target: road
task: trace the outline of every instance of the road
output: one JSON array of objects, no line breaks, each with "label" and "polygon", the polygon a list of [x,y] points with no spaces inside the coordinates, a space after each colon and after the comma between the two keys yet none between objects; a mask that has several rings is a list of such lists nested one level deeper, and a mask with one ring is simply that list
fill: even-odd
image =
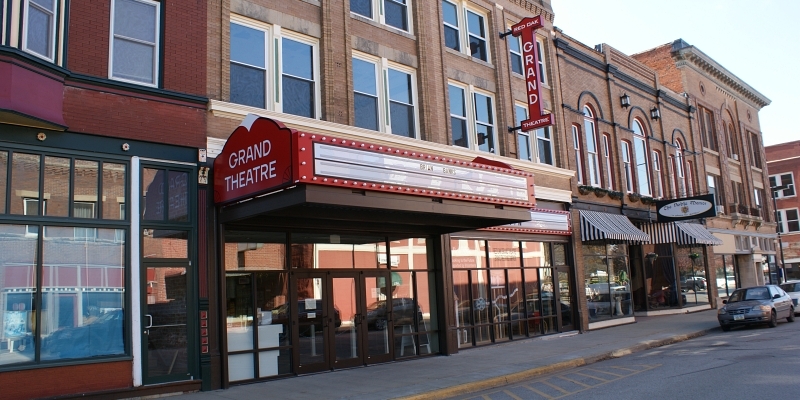
[{"label": "road", "polygon": [[783,320],[776,329],[763,326],[736,328],[729,332],[717,331],[695,339],[581,367],[477,393],[456,397],[463,400],[540,399],[600,399],[681,398],[726,399],[764,398],[800,399],[800,321],[788,323]]}]

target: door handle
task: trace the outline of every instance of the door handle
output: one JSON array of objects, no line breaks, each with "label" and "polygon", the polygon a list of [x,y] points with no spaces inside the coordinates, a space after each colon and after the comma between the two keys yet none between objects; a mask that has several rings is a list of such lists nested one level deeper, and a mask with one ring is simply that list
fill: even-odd
[{"label": "door handle", "polygon": [[145,318],[146,316],[149,320],[149,324],[146,326],[145,325],[145,329],[148,329],[152,327],[153,325],[153,319],[152,315],[148,314],[145,314]]}]

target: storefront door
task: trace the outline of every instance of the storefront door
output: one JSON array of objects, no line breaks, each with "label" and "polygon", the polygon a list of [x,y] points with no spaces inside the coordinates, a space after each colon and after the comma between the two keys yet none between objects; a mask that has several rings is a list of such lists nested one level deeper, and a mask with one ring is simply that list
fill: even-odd
[{"label": "storefront door", "polygon": [[189,312],[187,293],[189,281],[188,266],[178,264],[147,266],[142,277],[142,291],[143,295],[142,320],[143,333],[142,338],[143,374],[144,384],[150,384],[191,378],[188,344],[187,316]]},{"label": "storefront door", "polygon": [[349,272],[294,272],[292,287],[295,291],[297,308],[294,322],[295,356],[297,363],[297,373],[310,373],[324,370],[344,368],[390,360],[392,350],[390,333],[392,328],[391,309],[387,309],[386,304],[391,302],[390,293],[383,293],[389,278],[387,272],[369,271]]}]

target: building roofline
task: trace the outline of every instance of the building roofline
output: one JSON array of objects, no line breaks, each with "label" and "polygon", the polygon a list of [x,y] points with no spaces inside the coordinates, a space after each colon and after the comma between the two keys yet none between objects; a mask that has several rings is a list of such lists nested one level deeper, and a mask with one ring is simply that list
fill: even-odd
[{"label": "building roofline", "polygon": [[724,83],[743,97],[753,102],[759,109],[770,104],[771,100],[746,83],[714,60],[695,46],[690,45],[682,39],[676,39],[671,46],[671,53],[676,62],[683,61],[689,62]]}]

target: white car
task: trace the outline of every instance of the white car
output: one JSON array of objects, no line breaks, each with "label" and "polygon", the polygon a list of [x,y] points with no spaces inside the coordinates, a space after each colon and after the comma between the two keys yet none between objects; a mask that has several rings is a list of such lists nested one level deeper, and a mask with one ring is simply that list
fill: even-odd
[{"label": "white car", "polygon": [[795,311],[795,315],[800,314],[800,306],[798,306],[798,302],[800,302],[800,280],[790,280],[778,286],[784,290],[790,297],[794,306]]}]

